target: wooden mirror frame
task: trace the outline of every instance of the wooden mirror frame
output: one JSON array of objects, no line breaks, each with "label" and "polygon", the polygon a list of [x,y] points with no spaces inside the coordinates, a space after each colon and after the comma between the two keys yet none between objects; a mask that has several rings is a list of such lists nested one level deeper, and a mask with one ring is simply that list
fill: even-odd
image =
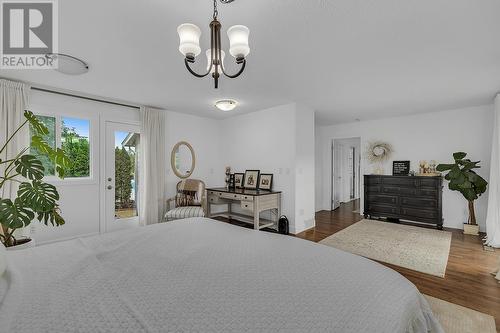
[{"label": "wooden mirror frame", "polygon": [[[184,141],[179,141],[173,148],[171,154],[171,166],[173,171],[176,176],[182,179],[185,179],[190,177],[194,171],[195,167],[195,161],[196,161],[194,149],[193,148],[188,142]],[[175,153],[179,148],[179,147],[183,145],[187,146],[191,153],[192,158],[192,162],[191,167],[189,172],[185,174],[181,174],[176,168],[175,163]]]}]

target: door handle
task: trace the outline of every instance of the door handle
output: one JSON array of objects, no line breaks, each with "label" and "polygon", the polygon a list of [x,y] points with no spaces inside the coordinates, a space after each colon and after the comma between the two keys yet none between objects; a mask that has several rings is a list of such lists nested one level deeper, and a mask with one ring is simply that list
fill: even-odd
[{"label": "door handle", "polygon": [[108,185],[107,188],[109,190],[111,190],[113,187],[110,185]]}]

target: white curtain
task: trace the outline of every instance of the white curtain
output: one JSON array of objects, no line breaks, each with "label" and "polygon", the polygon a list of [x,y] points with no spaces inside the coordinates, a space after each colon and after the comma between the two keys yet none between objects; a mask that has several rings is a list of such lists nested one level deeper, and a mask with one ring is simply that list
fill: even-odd
[{"label": "white curtain", "polygon": [[143,107],[141,109],[141,123],[140,156],[140,178],[139,211],[140,221],[142,225],[148,225],[157,223],[161,221],[165,210],[166,202],[166,153],[165,112],[160,110]]},{"label": "white curtain", "polygon": [[492,148],[491,157],[491,165],[489,182],[487,218],[486,219],[486,230],[487,234],[486,241],[486,245],[493,247],[500,247],[500,93],[495,97],[494,110],[494,127]]},{"label": "white curtain", "polygon": [[[25,121],[24,114],[24,110],[29,106],[29,100],[30,86],[23,83],[0,79],[0,147],[3,147],[9,136],[13,134],[16,129]],[[14,157],[24,148],[29,147],[29,130],[28,126],[24,126],[9,143],[6,150],[0,156],[1,160],[7,160]],[[15,198],[19,184],[12,182],[6,182],[2,188],[0,195],[3,198]],[[0,176],[4,176],[4,166],[0,166]]]}]

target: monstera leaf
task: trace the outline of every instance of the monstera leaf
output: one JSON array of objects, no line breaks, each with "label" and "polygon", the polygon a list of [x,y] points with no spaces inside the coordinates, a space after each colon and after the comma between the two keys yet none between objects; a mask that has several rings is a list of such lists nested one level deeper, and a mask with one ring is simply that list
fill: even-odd
[{"label": "monstera leaf", "polygon": [[30,224],[33,219],[35,215],[29,208],[24,206],[18,198],[13,202],[9,199],[0,199],[0,220],[3,226],[11,229],[15,229],[24,227]]},{"label": "monstera leaf", "polygon": [[31,183],[27,182],[23,182],[19,187],[17,194],[22,204],[30,208],[36,212],[47,212],[53,210],[55,206],[56,201],[59,199],[59,195],[55,186],[36,180]]},{"label": "monstera leaf", "polygon": [[49,155],[49,157],[55,153],[53,148],[40,136],[33,136],[31,139],[31,146],[32,148],[36,148],[40,153],[47,155]]},{"label": "monstera leaf", "polygon": [[42,222],[46,225],[50,224],[49,223],[53,226],[60,226],[66,223],[65,222],[65,221],[60,214],[60,211],[58,206],[56,205],[51,211],[38,213],[37,218],[40,222]]},{"label": "monstera leaf", "polygon": [[30,111],[27,110],[24,112],[24,116],[28,121],[34,130],[40,135],[45,135],[49,134],[49,131],[47,127]]},{"label": "monstera leaf", "polygon": [[59,178],[64,178],[65,173],[65,169],[69,168],[72,164],[70,159],[67,156],[63,150],[59,148],[57,148],[55,152],[51,155],[52,159],[55,163],[56,167],[56,171],[58,174]]},{"label": "monstera leaf", "polygon": [[33,180],[41,180],[44,176],[44,168],[41,161],[36,158],[35,156],[31,155],[24,155],[15,161],[16,171],[24,177]]}]

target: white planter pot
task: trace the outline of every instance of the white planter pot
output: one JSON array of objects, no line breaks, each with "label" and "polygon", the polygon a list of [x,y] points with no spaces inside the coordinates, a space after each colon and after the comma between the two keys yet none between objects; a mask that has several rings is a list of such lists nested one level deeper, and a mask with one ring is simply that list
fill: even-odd
[{"label": "white planter pot", "polygon": [[19,245],[8,247],[7,248],[8,251],[12,251],[25,249],[32,248],[35,246],[35,241],[32,239],[31,239],[27,242]]}]

